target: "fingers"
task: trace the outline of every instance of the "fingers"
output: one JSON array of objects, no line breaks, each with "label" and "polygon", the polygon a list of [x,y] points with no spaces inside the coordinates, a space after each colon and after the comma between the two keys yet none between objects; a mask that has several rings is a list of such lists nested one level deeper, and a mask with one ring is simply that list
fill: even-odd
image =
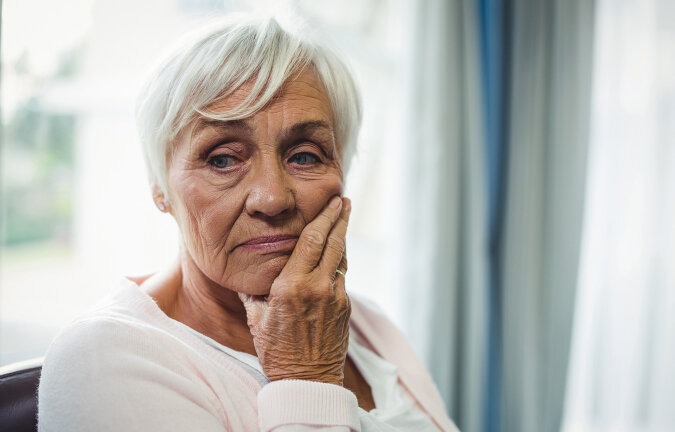
[{"label": "fingers", "polygon": [[346,276],[346,273],[348,269],[346,253],[346,249],[345,251],[336,270],[337,274],[341,274],[343,277]]},{"label": "fingers", "polygon": [[264,313],[265,301],[262,297],[241,293],[237,293],[244,306],[246,310],[247,318],[247,322],[250,328],[256,325],[261,321]]},{"label": "fingers", "polygon": [[[337,303],[343,305],[344,308],[349,311],[351,310],[351,303],[348,295],[345,288],[345,273],[335,273],[335,278],[333,284],[334,289],[333,292]],[[338,270],[345,272],[347,269],[346,254],[344,254],[338,266]],[[346,318],[349,319],[349,313]]]},{"label": "fingers", "polygon": [[292,254],[285,268],[301,272],[308,273],[312,271],[318,264],[324,250],[325,245],[335,221],[339,218],[343,205],[342,199],[336,195],[329,203],[319,214],[314,220],[305,226],[300,236]]},{"label": "fingers", "polygon": [[325,275],[334,277],[338,269],[343,272],[347,271],[346,255],[346,241],[345,241],[349,218],[351,210],[351,203],[349,199],[345,198],[340,217],[333,227],[327,239],[322,258],[318,266],[318,270]]}]

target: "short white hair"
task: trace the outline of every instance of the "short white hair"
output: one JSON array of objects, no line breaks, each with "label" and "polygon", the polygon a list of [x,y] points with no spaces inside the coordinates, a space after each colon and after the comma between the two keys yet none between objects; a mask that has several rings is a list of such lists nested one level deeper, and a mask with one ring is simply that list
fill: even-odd
[{"label": "short white hair", "polygon": [[[139,94],[136,107],[136,120],[151,185],[159,186],[163,193],[167,194],[167,160],[171,153],[177,137],[196,119],[202,117],[225,121],[246,118],[263,108],[275,95],[288,79],[308,67],[313,67],[326,90],[334,114],[336,144],[343,160],[343,172],[347,172],[355,147],[362,114],[360,95],[349,68],[332,47],[307,29],[296,25],[295,32],[283,27],[273,17],[232,17],[216,22],[185,38],[151,73]],[[250,94],[240,105],[226,112],[209,112],[208,107],[231,94],[245,82],[252,82]]]}]

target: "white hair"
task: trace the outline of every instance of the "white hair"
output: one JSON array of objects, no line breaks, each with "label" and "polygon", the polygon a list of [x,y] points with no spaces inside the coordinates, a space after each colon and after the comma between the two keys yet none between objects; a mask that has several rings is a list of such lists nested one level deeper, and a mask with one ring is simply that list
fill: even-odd
[{"label": "white hair", "polygon": [[[248,117],[264,107],[275,95],[289,78],[309,66],[314,68],[328,95],[334,117],[336,142],[343,160],[343,169],[345,173],[355,149],[362,112],[359,92],[347,66],[330,46],[306,29],[296,28],[293,32],[282,27],[275,18],[231,17],[190,35],[155,68],[140,91],[136,108],[136,120],[151,185],[159,186],[163,193],[167,192],[167,160],[180,133],[197,118],[204,117],[219,120],[234,120]],[[252,82],[250,94],[240,105],[226,112],[210,112],[208,107],[231,94],[245,82]]]}]

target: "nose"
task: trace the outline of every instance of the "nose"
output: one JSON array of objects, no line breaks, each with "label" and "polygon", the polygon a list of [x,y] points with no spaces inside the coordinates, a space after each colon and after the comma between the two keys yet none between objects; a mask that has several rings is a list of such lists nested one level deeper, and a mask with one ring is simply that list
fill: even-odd
[{"label": "nose", "polygon": [[295,207],[295,200],[289,177],[283,168],[277,160],[271,160],[261,164],[249,174],[249,189],[245,204],[245,209],[248,214],[252,216],[259,216],[274,217],[293,210]]}]

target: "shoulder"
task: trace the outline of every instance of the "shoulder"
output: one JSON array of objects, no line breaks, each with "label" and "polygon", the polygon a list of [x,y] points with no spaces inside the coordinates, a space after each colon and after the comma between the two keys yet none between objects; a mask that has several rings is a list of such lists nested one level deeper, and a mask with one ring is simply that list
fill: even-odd
[{"label": "shoulder", "polygon": [[447,415],[443,401],[435,385],[424,364],[409,344],[401,331],[391,322],[380,308],[372,302],[350,293],[350,298],[352,302],[352,325],[374,352],[397,367],[400,380],[417,402],[443,430],[456,431],[457,429]]},{"label": "shoulder", "polygon": [[135,299],[129,287],[121,287],[90,310],[79,317],[60,331],[48,349],[43,366],[43,377],[48,378],[52,371],[58,370],[59,374],[76,373],[78,377],[86,378],[86,373],[103,368],[119,368],[124,366],[118,361],[124,359],[127,364],[135,358],[151,356],[161,340],[162,328],[152,322],[152,317],[143,311],[141,292]]},{"label": "shoulder", "polygon": [[46,355],[43,368],[43,375],[49,373],[52,368],[60,368],[81,371],[86,370],[94,364],[98,365],[112,363],[118,357],[128,357],[130,353],[137,351],[141,356],[141,348],[148,336],[147,331],[142,324],[107,316],[92,316],[79,319],[61,330],[51,344]]},{"label": "shoulder", "polygon": [[40,430],[138,430],[139,425],[149,426],[146,421],[162,422],[166,417],[166,410],[187,411],[210,422],[216,417],[202,414],[215,412],[213,395],[195,377],[197,367],[191,362],[195,355],[188,346],[150,319],[144,321],[142,313],[135,314],[133,308],[127,310],[122,302],[112,301],[84,315],[62,330],[51,344],[44,361],[38,393],[38,419]]},{"label": "shoulder", "polygon": [[83,314],[59,332],[47,351],[44,362],[40,390],[67,380],[74,385],[89,386],[94,375],[97,383],[107,380],[115,382],[122,381],[129,376],[137,376],[140,369],[149,368],[155,371],[168,369],[180,372],[185,370],[186,359],[193,355],[195,350],[171,324],[170,319],[161,313],[152,299],[146,295],[132,281],[121,282],[119,287],[90,310]]},{"label": "shoulder", "polygon": [[365,345],[389,362],[396,364],[398,368],[412,360],[415,366],[422,366],[402,331],[390,320],[382,309],[375,303],[361,296],[350,293],[352,307],[350,325]]},{"label": "shoulder", "polygon": [[373,301],[363,296],[349,292],[352,308],[351,321],[358,329],[367,333],[374,333],[386,337],[390,337],[396,340],[404,337],[400,331],[381,308]]},{"label": "shoulder", "polygon": [[209,373],[211,364],[195,361],[195,353],[178,340],[163,333],[161,329],[109,317],[97,317],[80,320],[62,331],[52,344],[45,358],[38,393],[38,426],[40,431],[81,431],[156,430],[177,431],[198,429],[204,431],[222,431],[225,420],[221,407],[209,384],[198,377]]},{"label": "shoulder", "polygon": [[[125,383],[135,378],[145,369],[171,366],[172,356],[160,355],[161,347],[154,339],[154,329],[131,322],[109,317],[102,316],[80,319],[62,330],[49,347],[43,365],[39,389],[39,400],[41,405],[67,400],[69,395],[75,396],[78,400],[90,403],[97,400],[104,400],[106,394],[115,395]],[[57,398],[52,397],[57,394],[61,395]]]}]

